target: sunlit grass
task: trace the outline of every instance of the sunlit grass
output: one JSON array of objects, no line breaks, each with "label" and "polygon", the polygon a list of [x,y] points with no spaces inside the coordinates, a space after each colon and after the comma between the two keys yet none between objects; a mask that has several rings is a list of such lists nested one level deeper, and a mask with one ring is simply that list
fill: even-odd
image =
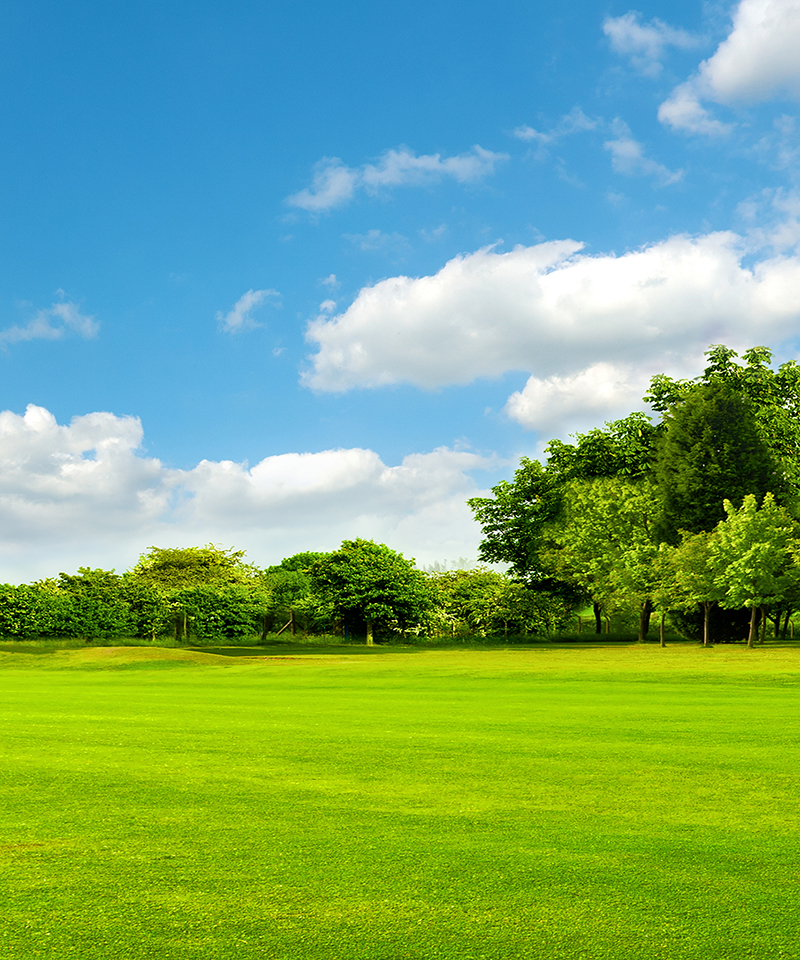
[{"label": "sunlit grass", "polygon": [[249,649],[61,648],[34,655],[8,644],[0,651],[3,739],[0,863],[3,887],[4,958],[369,958],[685,958],[798,957],[800,771],[800,650],[791,645],[750,650],[737,647],[579,645],[477,650],[394,650],[283,644]]}]

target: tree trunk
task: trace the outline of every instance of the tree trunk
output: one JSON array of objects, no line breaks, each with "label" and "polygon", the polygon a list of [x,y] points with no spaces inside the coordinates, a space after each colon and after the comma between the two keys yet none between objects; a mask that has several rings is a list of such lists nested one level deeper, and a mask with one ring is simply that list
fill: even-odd
[{"label": "tree trunk", "polygon": [[262,634],[261,639],[262,643],[266,643],[267,634],[268,632],[267,628],[268,622],[268,617],[266,613],[264,613],[262,619]]},{"label": "tree trunk", "polygon": [[747,647],[752,649],[756,627],[756,616],[757,608],[754,603],[751,608],[751,615],[749,631],[747,643]]},{"label": "tree trunk", "polygon": [[787,608],[785,616],[781,633],[781,639],[785,639],[789,625],[791,614],[791,608]]},{"label": "tree trunk", "polygon": [[709,646],[709,631],[710,611],[712,604],[710,601],[703,601],[704,611],[703,647]]},{"label": "tree trunk", "polygon": [[660,620],[659,637],[660,643],[660,647],[665,647],[665,611],[662,610]]},{"label": "tree trunk", "polygon": [[653,608],[651,600],[647,599],[642,603],[640,612],[638,642],[645,642],[649,631],[651,613]]},{"label": "tree trunk", "polygon": [[366,645],[370,646],[374,645],[373,632],[373,625],[372,621],[366,621]]},{"label": "tree trunk", "polygon": [[761,608],[761,625],[759,644],[763,644],[765,641],[767,622],[766,608],[763,605]]},{"label": "tree trunk", "polygon": [[602,634],[602,623],[601,606],[596,601],[593,605],[593,610],[595,618],[595,634]]}]

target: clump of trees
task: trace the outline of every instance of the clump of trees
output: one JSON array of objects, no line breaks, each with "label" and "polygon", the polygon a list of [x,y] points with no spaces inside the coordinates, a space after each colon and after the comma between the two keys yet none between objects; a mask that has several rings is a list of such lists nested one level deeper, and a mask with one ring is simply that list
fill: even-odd
[{"label": "clump of trees", "polygon": [[697,379],[680,381],[661,375],[653,377],[646,400],[661,418],[657,422],[640,412],[577,436],[570,445],[554,439],[547,447],[544,463],[523,459],[514,479],[493,487],[492,496],[469,501],[483,531],[480,558],[509,564],[515,576],[532,590],[572,596],[594,605],[598,633],[602,611],[637,619],[640,640],[647,638],[653,611],[660,611],[662,644],[666,619],[686,635],[721,640],[764,638],[770,618],[776,632],[785,633],[791,613],[800,606],[799,571],[800,546],[800,367],[792,361],[773,371],[769,349],[755,346],[737,362],[737,353],[722,344],[709,348],[707,369]]},{"label": "clump of trees", "polygon": [[151,547],[126,574],[82,568],[77,573],[30,584],[0,586],[0,636],[18,639],[42,637],[81,637],[87,640],[129,637],[199,643],[253,641],[281,633],[335,634],[352,641],[403,640],[421,636],[523,636],[559,629],[571,612],[567,604],[530,591],[511,576],[486,568],[428,574],[385,545],[362,539],[344,541],[336,552],[300,552],[265,570],[246,562],[244,552],[212,545],[179,549]]}]

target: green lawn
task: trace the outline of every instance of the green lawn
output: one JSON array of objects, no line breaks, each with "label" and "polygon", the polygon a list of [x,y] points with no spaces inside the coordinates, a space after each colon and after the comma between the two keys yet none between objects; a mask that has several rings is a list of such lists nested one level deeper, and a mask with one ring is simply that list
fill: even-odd
[{"label": "green lawn", "polygon": [[97,958],[316,960],[635,958],[654,960],[800,957],[800,647],[601,646],[568,645],[485,650],[419,650],[293,647],[209,652],[128,647],[25,652],[7,645],[0,651],[0,786],[0,955],[6,960]]}]

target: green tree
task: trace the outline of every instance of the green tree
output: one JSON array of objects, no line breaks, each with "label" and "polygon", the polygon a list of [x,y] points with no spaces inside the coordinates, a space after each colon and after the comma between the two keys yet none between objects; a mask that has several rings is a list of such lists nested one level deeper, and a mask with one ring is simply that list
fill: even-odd
[{"label": "green tree", "polygon": [[172,548],[151,547],[148,552],[140,557],[130,574],[142,582],[151,583],[163,591],[217,583],[241,583],[250,581],[258,574],[252,566],[244,563],[245,551],[221,548],[213,544],[208,544],[202,547]]},{"label": "green tree", "polygon": [[135,629],[130,608],[122,588],[122,577],[111,571],[81,567],[75,575],[60,574],[57,583],[58,589],[71,598],[69,613],[62,628],[64,635],[84,637],[88,639],[132,635]]},{"label": "green tree", "polygon": [[[128,576],[132,589],[135,585],[153,587],[168,604],[174,623],[176,639],[187,639],[192,618],[199,636],[206,638],[212,635],[204,624],[209,622],[205,613],[201,615],[198,611],[207,609],[209,597],[215,590],[220,593],[219,607],[229,611],[233,617],[227,629],[220,628],[213,635],[217,639],[238,634],[240,619],[237,603],[222,594],[227,588],[238,586],[249,591],[248,609],[254,606],[260,608],[262,617],[269,600],[258,570],[244,561],[245,551],[208,544],[202,547],[172,548],[151,547],[147,553],[142,555]],[[254,631],[255,627],[252,623],[249,629]]]},{"label": "green tree", "polygon": [[646,639],[653,606],[648,570],[656,549],[653,534],[653,520],[657,505],[652,484],[645,480],[633,480],[620,477],[606,477],[582,481],[572,481],[565,485],[561,513],[548,529],[550,545],[543,557],[553,575],[572,584],[597,602],[609,608],[618,608],[633,600],[638,608],[640,640]]},{"label": "green tree", "polygon": [[308,571],[314,591],[336,614],[344,619],[349,628],[363,624],[366,629],[367,644],[372,645],[375,628],[399,630],[403,634],[407,630],[420,624],[431,611],[433,604],[432,592],[424,574],[414,567],[414,563],[388,547],[365,539],[357,539],[343,542],[339,549],[315,561]]},{"label": "green tree", "polygon": [[666,430],[660,444],[655,472],[662,507],[655,527],[658,537],[669,543],[678,544],[681,529],[693,533],[712,530],[724,515],[723,502],[726,498],[739,506],[751,492],[761,498],[768,491],[781,491],[784,485],[778,469],[757,425],[753,405],[741,392],[723,381],[693,386],[680,402],[665,415]]},{"label": "green tree", "polygon": [[[545,590],[553,600],[568,606],[587,599],[591,595],[580,596],[575,578],[562,580],[543,559],[553,545],[550,540],[552,527],[562,513],[567,485],[575,481],[620,477],[631,483],[642,481],[648,476],[654,460],[659,430],[644,413],[637,413],[576,436],[573,444],[551,439],[546,449],[545,465],[524,457],[512,481],[503,481],[492,488],[492,497],[472,498],[468,503],[482,529],[483,538],[479,548],[479,559],[487,562],[508,564],[512,575],[534,589]],[[595,603],[596,631],[601,631],[600,607]]]},{"label": "green tree", "polygon": [[712,612],[724,596],[724,590],[720,583],[719,577],[722,571],[720,566],[721,556],[715,548],[717,529],[711,532],[703,531],[693,534],[683,533],[680,545],[672,551],[673,585],[670,601],[675,608],[690,609],[700,604],[703,609],[703,646],[709,646],[711,642],[710,627]]},{"label": "green tree", "polygon": [[796,497],[800,487],[800,366],[794,361],[786,362],[775,371],[771,366],[772,352],[764,346],[753,347],[742,354],[743,363],[737,362],[737,353],[726,345],[712,345],[706,353],[708,363],[702,374],[693,380],[676,380],[662,374],[653,378],[645,399],[655,411],[665,414],[682,404],[698,386],[725,386],[738,393],[750,404],[761,439],[766,445],[787,485],[787,492]]},{"label": "green tree", "polygon": [[798,572],[793,560],[798,551],[797,525],[786,509],[778,505],[771,493],[766,493],[760,509],[754,495],[748,494],[740,507],[736,507],[727,499],[724,504],[726,518],[718,526],[711,544],[711,555],[717,570],[716,582],[722,593],[720,605],[731,608],[749,607],[751,611],[750,625],[747,643],[749,648],[753,646],[756,624],[756,613],[761,607],[762,621],[765,617],[767,604],[780,602],[785,592],[796,587]]}]

